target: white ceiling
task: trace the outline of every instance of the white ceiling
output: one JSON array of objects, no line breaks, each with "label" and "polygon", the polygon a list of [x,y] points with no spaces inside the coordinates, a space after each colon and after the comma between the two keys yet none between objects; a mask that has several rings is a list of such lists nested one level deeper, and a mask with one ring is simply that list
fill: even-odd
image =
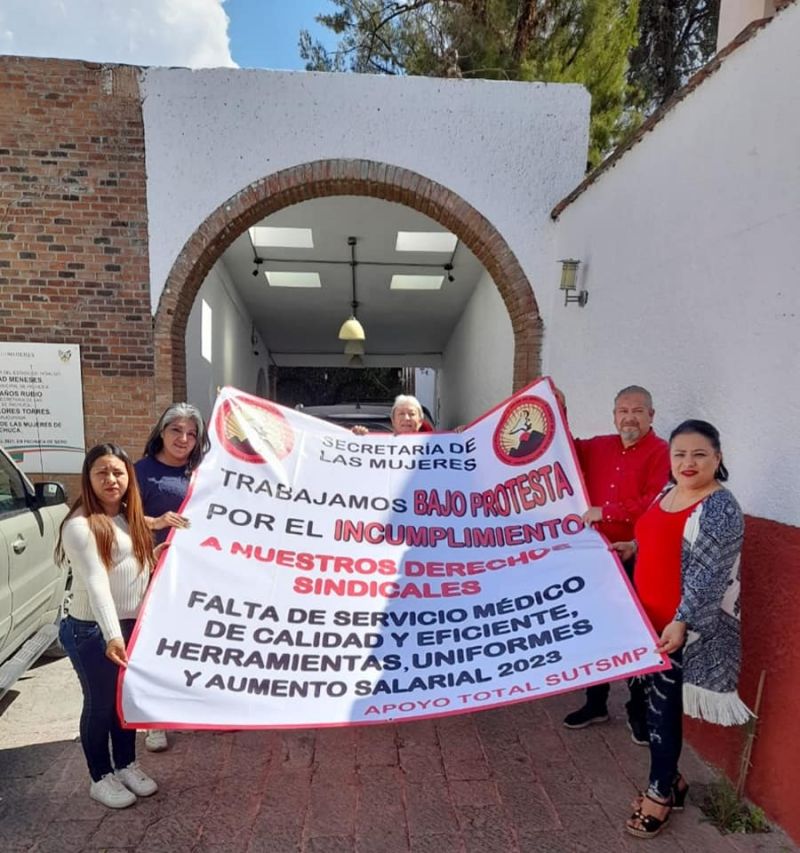
[{"label": "white ceiling", "polygon": [[[414,356],[417,364],[434,363],[442,352],[484,269],[462,242],[457,243],[450,282],[442,267],[452,259],[448,254],[395,252],[397,231],[443,231],[442,225],[401,204],[363,197],[343,196],[311,200],[286,208],[262,220],[261,225],[310,228],[313,232],[314,249],[259,249],[260,256],[278,260],[262,262],[254,278],[253,250],[248,232],[243,233],[222,256],[223,263],[264,342],[278,363],[289,363],[296,357],[341,355],[344,345],[337,337],[340,326],[351,312],[351,277],[349,236],[356,236],[356,295],[359,305],[357,313],[366,333],[365,349],[367,356],[393,355]],[[322,288],[270,288],[263,273],[267,270],[318,272]],[[445,274],[441,291],[390,291],[391,276],[400,273]],[[409,263],[430,264],[430,269],[410,267]],[[387,266],[364,265],[371,261],[391,264]],[[307,263],[286,263],[286,259],[299,259]],[[339,264],[323,264],[322,260],[344,261]],[[320,364],[330,361],[321,357]]]}]

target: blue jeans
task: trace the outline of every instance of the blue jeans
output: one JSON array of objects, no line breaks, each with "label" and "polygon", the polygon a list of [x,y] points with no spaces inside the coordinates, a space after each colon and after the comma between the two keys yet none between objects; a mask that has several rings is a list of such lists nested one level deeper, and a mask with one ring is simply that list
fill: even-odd
[{"label": "blue jeans", "polygon": [[682,748],[682,723],[683,715],[682,692],[682,648],[669,656],[673,665],[672,669],[648,674],[644,678],[647,698],[647,721],[649,734],[651,762],[648,793],[657,799],[666,800],[671,798],[673,785],[679,776],[678,763]]},{"label": "blue jeans", "polygon": [[[83,706],[80,721],[80,738],[92,780],[97,781],[115,769],[127,768],[135,759],[136,730],[126,730],[121,727],[116,711],[116,689],[119,667],[105,656],[106,643],[97,622],[79,620],[69,616],[61,621],[59,638],[78,676],[83,692]],[[126,645],[134,626],[135,620],[119,620]],[[109,754],[109,738],[112,746]]]}]

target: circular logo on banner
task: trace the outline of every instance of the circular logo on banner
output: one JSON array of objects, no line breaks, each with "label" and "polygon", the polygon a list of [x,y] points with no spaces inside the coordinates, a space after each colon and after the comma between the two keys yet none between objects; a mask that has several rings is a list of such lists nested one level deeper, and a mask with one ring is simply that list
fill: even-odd
[{"label": "circular logo on banner", "polygon": [[544,453],[551,443],[554,433],[554,418],[550,405],[539,397],[527,396],[514,401],[506,408],[494,433],[493,442],[495,453],[505,463],[511,465],[521,465],[529,463]]},{"label": "circular logo on banner", "polygon": [[283,459],[291,453],[294,445],[294,434],[292,428],[278,408],[267,401],[237,397],[224,401],[217,413],[216,428],[219,439],[225,448],[232,456],[247,462],[262,463],[274,458]]}]

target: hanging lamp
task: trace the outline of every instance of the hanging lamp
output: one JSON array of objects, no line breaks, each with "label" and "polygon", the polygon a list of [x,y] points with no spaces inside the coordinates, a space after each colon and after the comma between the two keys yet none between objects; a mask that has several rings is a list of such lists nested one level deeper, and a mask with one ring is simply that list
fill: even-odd
[{"label": "hanging lamp", "polygon": [[365,350],[363,341],[355,340],[349,340],[345,342],[344,353],[346,355],[364,355]]},{"label": "hanging lamp", "polygon": [[363,327],[357,318],[356,314],[359,303],[356,298],[356,267],[355,248],[357,240],[356,237],[351,236],[347,238],[347,242],[350,247],[351,255],[350,263],[351,269],[352,295],[352,299],[351,303],[352,311],[351,315],[345,320],[340,329],[338,335],[338,339],[346,341],[364,341],[366,336]]}]

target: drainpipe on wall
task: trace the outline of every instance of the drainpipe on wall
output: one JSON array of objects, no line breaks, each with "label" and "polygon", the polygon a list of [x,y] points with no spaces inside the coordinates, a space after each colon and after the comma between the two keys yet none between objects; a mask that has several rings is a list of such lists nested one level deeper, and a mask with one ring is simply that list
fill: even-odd
[{"label": "drainpipe on wall", "polygon": [[779,0],[721,0],[719,18],[716,50],[718,52],[725,47],[746,27],[754,21],[772,17],[782,4]]}]

